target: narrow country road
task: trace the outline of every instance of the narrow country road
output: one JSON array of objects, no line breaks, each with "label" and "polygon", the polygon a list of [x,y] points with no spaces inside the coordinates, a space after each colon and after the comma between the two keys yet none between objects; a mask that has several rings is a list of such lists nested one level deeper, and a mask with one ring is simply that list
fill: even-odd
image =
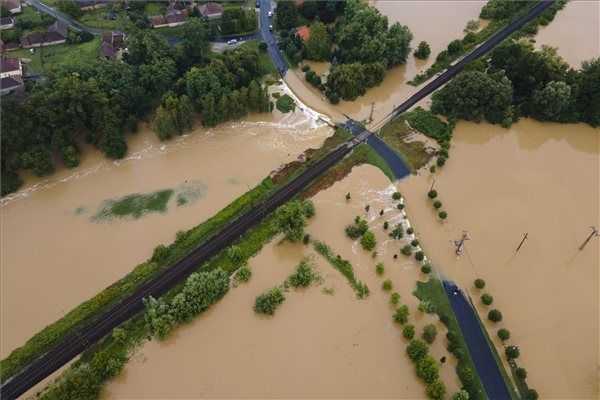
[{"label": "narrow country road", "polygon": [[103,31],[102,29],[92,28],[84,25],[75,20],[71,17],[45,4],[38,0],[27,0],[27,3],[41,12],[45,13],[52,16],[58,20],[68,25],[74,30],[79,32],[84,31],[94,35],[100,35]]}]

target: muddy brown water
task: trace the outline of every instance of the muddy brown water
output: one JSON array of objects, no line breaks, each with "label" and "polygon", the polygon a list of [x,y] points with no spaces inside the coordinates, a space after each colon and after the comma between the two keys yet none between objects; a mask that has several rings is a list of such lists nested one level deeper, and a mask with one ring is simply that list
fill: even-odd
[{"label": "muddy brown water", "polygon": [[[332,130],[301,114],[256,115],[239,122],[225,124],[213,129],[202,129],[162,144],[146,127],[130,140],[130,152],[125,160],[111,162],[94,149],[86,149],[81,166],[74,170],[61,170],[47,179],[27,179],[27,185],[17,193],[1,200],[1,316],[1,354],[3,358],[46,325],[58,319],[71,309],[131,271],[134,266],[148,258],[156,244],[172,242],[175,232],[193,227],[213,215],[237,197],[255,185],[281,164],[293,160],[306,148],[319,146]],[[178,207],[172,198],[165,214],[149,214],[136,220],[116,219],[109,222],[92,222],[91,218],[103,201],[134,193],[144,193],[181,186],[193,181],[200,189],[194,202]]]},{"label": "muddy brown water", "polygon": [[[416,377],[413,366],[405,353],[406,341],[402,338],[400,327],[392,321],[393,309],[389,303],[389,294],[381,289],[382,280],[389,278],[411,312],[411,323],[416,323],[418,333],[426,323],[435,323],[440,331],[431,352],[438,359],[445,355],[449,359],[441,368],[441,375],[451,394],[459,387],[454,370],[455,362],[444,348],[444,329],[439,321],[416,310],[418,300],[411,295],[417,279],[422,277],[415,264],[407,259],[393,260],[392,255],[399,250],[400,242],[386,239],[382,226],[384,220],[398,220],[399,213],[390,200],[394,189],[383,173],[371,166],[362,166],[354,169],[347,178],[315,196],[316,216],[307,229],[312,237],[324,240],[337,252],[352,262],[357,278],[367,283],[372,293],[366,300],[358,300],[344,277],[307,246],[281,243],[276,238],[248,263],[254,273],[250,282],[233,289],[216,305],[191,323],[176,330],[173,337],[162,343],[155,341],[147,342],[127,365],[123,373],[108,385],[103,397],[107,399],[172,398],[396,398],[414,399],[425,397],[424,386]],[[256,295],[283,282],[303,257],[312,257],[323,280],[320,285],[297,291],[291,290],[273,317],[257,316],[252,309]],[[343,228],[358,215],[365,215],[364,204],[371,204],[369,220],[379,242],[377,249],[381,256],[375,260],[355,242],[345,237]],[[384,261],[386,270],[383,278],[375,274],[376,261]],[[350,202],[345,202],[345,194],[349,191],[354,195]],[[323,288],[333,288],[334,295],[323,294]],[[379,217],[379,209],[385,209],[385,217]]]},{"label": "muddy brown water", "polygon": [[[428,171],[400,182],[399,189],[407,197],[407,211],[426,250],[437,267],[448,277],[455,280],[468,289],[484,320],[490,308],[482,306],[478,297],[485,291],[494,297],[493,307],[503,312],[504,320],[496,325],[486,322],[490,335],[496,337],[497,328],[504,327],[511,331],[510,344],[517,344],[521,350],[520,364],[527,369],[529,385],[539,391],[541,398],[569,399],[574,398],[598,398],[599,308],[598,272],[600,240],[593,239],[583,251],[577,251],[593,225],[599,226],[600,161],[599,156],[600,130],[584,125],[545,124],[525,119],[508,130],[491,125],[460,122],[456,127],[450,157],[447,164],[435,178],[435,187],[449,217],[443,224],[438,221],[426,194],[433,182]],[[466,243],[466,253],[457,259],[452,242],[459,239],[465,230],[471,238]],[[477,276],[486,279],[487,285],[483,291],[474,290],[472,282]],[[515,249],[526,232],[529,236],[517,255]],[[503,350],[496,339],[499,350]]]},{"label": "muddy brown water", "polygon": [[558,47],[560,55],[574,68],[579,68],[582,62],[600,56],[600,2],[596,1],[576,0],[570,0],[563,10],[559,11],[554,20],[547,27],[540,27],[539,31],[535,38],[537,46],[546,45],[553,47]]}]

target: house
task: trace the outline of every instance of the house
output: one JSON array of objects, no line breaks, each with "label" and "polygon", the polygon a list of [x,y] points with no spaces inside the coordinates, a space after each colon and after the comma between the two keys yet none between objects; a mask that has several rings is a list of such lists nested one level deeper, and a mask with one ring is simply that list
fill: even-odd
[{"label": "house", "polygon": [[150,17],[150,22],[153,28],[172,27],[179,26],[185,24],[187,16],[187,10],[182,11],[174,9],[171,9],[165,16],[159,15]]},{"label": "house", "polygon": [[301,26],[296,29],[296,33],[305,43],[310,37],[310,27],[309,27],[305,25],[303,26]]},{"label": "house", "polygon": [[122,32],[115,31],[111,32],[102,32],[102,41],[100,49],[102,56],[108,59],[113,60],[118,58],[120,50],[124,48],[125,38],[125,34]]},{"label": "house", "polygon": [[23,72],[21,60],[17,58],[10,58],[2,57],[0,60],[0,95],[11,93],[16,91],[20,91],[24,88],[22,76]]},{"label": "house", "polygon": [[76,0],[78,6],[79,6],[80,10],[84,11],[91,10],[107,6],[108,4],[108,0]]},{"label": "house", "polygon": [[21,46],[26,49],[29,48],[42,47],[59,44],[62,44],[66,42],[66,37],[65,37],[58,33],[49,31],[50,32],[34,32],[27,35],[21,38]]},{"label": "house", "polygon": [[220,3],[210,2],[199,6],[198,9],[200,13],[204,18],[209,19],[217,19],[222,17],[224,8]]},{"label": "house", "polygon": [[21,1],[19,0],[0,0],[0,5],[6,8],[11,14],[15,14],[20,13],[22,12]]},{"label": "house", "polygon": [[64,37],[65,38],[69,37],[68,36],[68,25],[62,21],[56,20],[53,24],[48,27],[48,32],[55,32]]},{"label": "house", "polygon": [[6,43],[4,42],[0,39],[0,53],[16,50],[20,47],[19,43],[13,42]]},{"label": "house", "polygon": [[14,28],[15,24],[15,19],[11,17],[4,17],[0,18],[0,30],[2,30]]}]

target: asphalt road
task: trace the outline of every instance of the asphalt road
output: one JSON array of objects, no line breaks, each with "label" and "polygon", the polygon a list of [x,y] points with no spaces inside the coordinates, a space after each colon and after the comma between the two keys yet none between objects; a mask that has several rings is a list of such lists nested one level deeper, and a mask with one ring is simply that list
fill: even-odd
[{"label": "asphalt road", "polygon": [[260,32],[263,40],[267,45],[268,52],[274,64],[281,76],[284,76],[288,69],[287,62],[286,62],[277,45],[276,39],[273,33],[269,30],[269,26],[273,23],[273,18],[268,17],[268,12],[272,11],[271,4],[271,0],[260,0]]},{"label": "asphalt road", "polygon": [[70,26],[74,30],[79,32],[84,31],[90,33],[94,35],[100,35],[103,31],[102,29],[92,28],[84,25],[75,20],[69,16],[43,3],[38,0],[27,0],[27,3],[38,10],[44,13],[48,14],[52,16],[58,20]]}]

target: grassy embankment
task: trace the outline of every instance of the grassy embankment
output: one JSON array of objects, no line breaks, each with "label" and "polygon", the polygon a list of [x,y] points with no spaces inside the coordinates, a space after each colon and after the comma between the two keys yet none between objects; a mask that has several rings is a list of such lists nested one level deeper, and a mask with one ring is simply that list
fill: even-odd
[{"label": "grassy embankment", "polygon": [[109,11],[106,7],[85,11],[77,20],[82,24],[93,28],[97,28],[107,30],[122,30],[124,27],[124,22],[127,17],[126,13],[124,11],[116,12],[116,18],[112,19],[106,18]]},{"label": "grassy embankment", "polygon": [[[416,86],[426,81],[438,73],[446,69],[456,60],[489,38],[492,34],[501,29],[512,21],[529,11],[531,7],[528,3],[524,8],[520,8],[517,12],[505,18],[491,19],[486,27],[476,32],[467,33],[461,40],[463,49],[451,55],[446,49],[437,55],[435,63],[425,71],[417,75],[407,83]],[[526,25],[520,30],[512,34],[510,38],[517,39],[527,35],[532,36],[536,34],[539,26],[544,26],[550,23],[554,18],[557,12],[565,6],[567,0],[558,0],[538,17]]]}]

